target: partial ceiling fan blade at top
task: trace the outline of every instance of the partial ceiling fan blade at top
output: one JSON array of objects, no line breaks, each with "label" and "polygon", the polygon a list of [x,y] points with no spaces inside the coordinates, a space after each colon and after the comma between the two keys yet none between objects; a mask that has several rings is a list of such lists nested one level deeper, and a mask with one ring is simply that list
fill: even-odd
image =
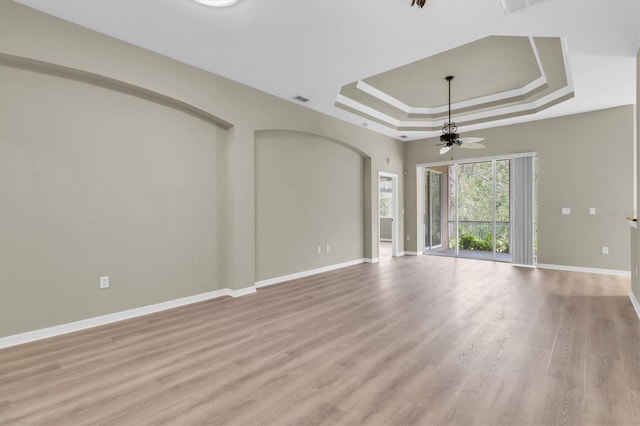
[{"label": "partial ceiling fan blade at top", "polygon": [[486,148],[486,146],[482,144],[478,143],[473,143],[473,142],[471,143],[464,143],[460,146],[461,148],[474,149],[481,149]]},{"label": "partial ceiling fan blade at top", "polygon": [[475,143],[481,142],[485,139],[481,137],[464,137],[458,139],[462,144]]},{"label": "partial ceiling fan blade at top", "polygon": [[443,146],[439,151],[440,154],[443,155],[450,151],[451,150],[451,146]]}]

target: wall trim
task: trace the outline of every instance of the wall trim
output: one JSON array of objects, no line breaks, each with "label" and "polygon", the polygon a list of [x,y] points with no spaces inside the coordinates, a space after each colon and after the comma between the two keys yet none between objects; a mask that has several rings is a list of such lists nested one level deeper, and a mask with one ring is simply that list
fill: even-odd
[{"label": "wall trim", "polygon": [[421,253],[412,251],[404,251],[405,255],[410,256],[417,256],[421,255]]},{"label": "wall trim", "polygon": [[606,269],[583,267],[569,266],[563,265],[541,264],[539,263],[535,266],[540,269],[558,270],[562,271],[579,272],[596,274],[611,275],[631,277],[630,271],[620,270]]},{"label": "wall trim", "polygon": [[392,242],[392,239],[386,238],[380,238],[379,241],[384,242]]},{"label": "wall trim", "polygon": [[236,290],[227,288],[227,295],[228,295],[234,298],[241,297],[246,295],[253,294],[257,292],[257,290],[255,286],[250,286],[252,287],[248,287]]},{"label": "wall trim", "polygon": [[640,320],[640,303],[633,292],[632,290],[629,295],[629,297],[639,320]]},{"label": "wall trim", "polygon": [[405,252],[403,251],[399,251],[401,252],[398,252],[396,257],[401,257],[405,256]]},{"label": "wall trim", "polygon": [[181,100],[143,87],[95,73],[29,58],[4,53],[0,53],[0,64],[16,68],[57,76],[98,86],[148,100],[176,109],[212,123],[225,130],[229,130],[234,125],[209,112]]},{"label": "wall trim", "polygon": [[259,288],[277,284],[288,281],[335,270],[367,262],[368,259],[355,259],[355,260],[327,266],[291,274],[259,281],[255,283],[255,288]]},{"label": "wall trim", "polygon": [[238,297],[256,292],[256,287],[248,287],[243,289],[235,290],[227,288],[168,301],[104,315],[63,324],[4,337],[0,337],[0,349],[6,348],[48,338],[83,330],[129,319],[183,306],[225,296]]},{"label": "wall trim", "polygon": [[379,258],[366,258],[362,260],[366,263],[368,263],[372,264],[379,263]]},{"label": "wall trim", "polygon": [[526,268],[534,269],[537,267],[534,265],[525,264],[515,263],[511,263],[511,265],[515,267],[519,267]]}]

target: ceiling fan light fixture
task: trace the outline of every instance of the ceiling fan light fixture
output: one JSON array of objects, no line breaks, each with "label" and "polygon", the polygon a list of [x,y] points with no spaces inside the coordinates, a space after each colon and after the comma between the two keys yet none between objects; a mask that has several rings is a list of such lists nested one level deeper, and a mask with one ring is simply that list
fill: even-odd
[{"label": "ceiling fan light fixture", "polygon": [[449,142],[453,142],[460,138],[458,137],[461,136],[457,133],[443,133],[440,137],[440,141],[448,143]]},{"label": "ceiling fan light fixture", "polygon": [[192,0],[203,5],[211,7],[216,7],[220,8],[232,6],[238,2],[238,0]]},{"label": "ceiling fan light fixture", "polygon": [[426,2],[426,0],[411,0],[411,5],[412,7],[415,5],[419,7],[419,8],[423,8]]}]

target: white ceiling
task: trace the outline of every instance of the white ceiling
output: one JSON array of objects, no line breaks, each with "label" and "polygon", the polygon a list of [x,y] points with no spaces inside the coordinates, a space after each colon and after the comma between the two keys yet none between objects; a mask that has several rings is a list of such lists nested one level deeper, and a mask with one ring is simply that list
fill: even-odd
[{"label": "white ceiling", "polygon": [[[513,118],[489,125],[526,121],[635,103],[635,58],[640,42],[640,0],[547,0],[529,9],[506,16],[499,0],[428,0],[424,9],[412,8],[409,0],[241,0],[236,6],[220,9],[206,7],[187,0],[15,0],[39,10],[178,60],[210,71],[288,100],[299,94],[311,99],[305,106],[361,126],[363,119],[334,105],[341,86],[448,50],[490,35],[512,35],[565,37],[569,52],[568,70],[573,80],[575,97],[532,116]],[[403,133],[371,122],[368,128],[397,138]],[[434,135],[438,132],[414,132],[408,140]],[[489,126],[476,123],[460,130],[470,130]]]}]

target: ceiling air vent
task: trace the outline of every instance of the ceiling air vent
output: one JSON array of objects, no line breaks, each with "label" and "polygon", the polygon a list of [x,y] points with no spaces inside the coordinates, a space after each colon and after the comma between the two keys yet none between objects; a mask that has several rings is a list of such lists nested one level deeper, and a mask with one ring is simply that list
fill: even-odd
[{"label": "ceiling air vent", "polygon": [[296,95],[293,99],[302,103],[305,103],[310,101],[311,100],[307,98],[299,95],[297,97]]},{"label": "ceiling air vent", "polygon": [[528,8],[545,0],[500,0],[506,15],[510,15],[511,14]]}]

